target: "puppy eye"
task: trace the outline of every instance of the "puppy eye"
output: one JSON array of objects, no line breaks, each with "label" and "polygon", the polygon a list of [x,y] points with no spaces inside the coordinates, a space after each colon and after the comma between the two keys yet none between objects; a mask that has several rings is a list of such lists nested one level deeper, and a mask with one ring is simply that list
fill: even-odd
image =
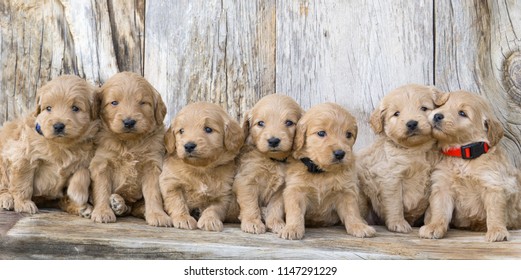
[{"label": "puppy eye", "polygon": [[120,103],[117,101],[113,101],[110,103],[114,106],[116,106]]},{"label": "puppy eye", "polygon": [[213,129],[209,127],[205,127],[204,129],[206,133],[212,133],[213,131]]},{"label": "puppy eye", "polygon": [[294,122],[290,120],[287,120],[285,124],[287,127],[293,126],[294,124]]},{"label": "puppy eye", "polygon": [[459,111],[458,114],[463,117],[468,117],[466,113],[463,111]]},{"label": "puppy eye", "polygon": [[72,111],[74,112],[78,112],[80,109],[76,106],[72,106]]},{"label": "puppy eye", "polygon": [[346,138],[348,139],[352,138],[353,135],[352,132],[348,132],[350,131],[346,132]]},{"label": "puppy eye", "polygon": [[324,131],[319,131],[318,133],[317,131],[317,135],[320,137],[324,137],[328,134]]},{"label": "puppy eye", "polygon": [[419,109],[421,109],[421,111],[426,111],[429,109],[427,107],[423,106]]},{"label": "puppy eye", "polygon": [[52,107],[51,106],[47,106],[45,109],[47,110],[45,111],[51,112],[52,111]]},{"label": "puppy eye", "polygon": [[184,132],[184,129],[180,128],[182,129],[179,129],[178,133],[181,134],[185,133]]},{"label": "puppy eye", "polygon": [[256,124],[259,126],[262,127],[266,126],[265,125],[264,121],[260,121]]},{"label": "puppy eye", "polygon": [[398,112],[397,110],[393,115],[393,116],[398,117],[400,114],[399,110]]}]

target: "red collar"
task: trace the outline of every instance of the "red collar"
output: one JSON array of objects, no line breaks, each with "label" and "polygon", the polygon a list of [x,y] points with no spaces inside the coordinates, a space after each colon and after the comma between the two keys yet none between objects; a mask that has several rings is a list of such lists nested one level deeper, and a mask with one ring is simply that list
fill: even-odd
[{"label": "red collar", "polygon": [[483,154],[487,153],[490,149],[489,145],[485,142],[477,142],[469,144],[459,147],[455,147],[444,150],[442,150],[442,153],[448,156],[459,157],[463,158],[464,159],[473,159],[477,158]]}]

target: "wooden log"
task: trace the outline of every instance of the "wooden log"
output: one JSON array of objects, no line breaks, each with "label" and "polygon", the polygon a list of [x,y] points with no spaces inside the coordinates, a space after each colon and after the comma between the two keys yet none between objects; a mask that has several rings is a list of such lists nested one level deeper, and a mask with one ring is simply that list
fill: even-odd
[{"label": "wooden log", "polygon": [[443,90],[451,91],[456,90],[467,90],[478,94],[488,99],[498,117],[505,127],[505,136],[502,140],[502,144],[508,152],[509,157],[516,166],[521,167],[521,99],[519,93],[521,83],[520,50],[521,39],[518,34],[521,34],[521,3],[517,1],[479,1],[475,2],[461,1],[435,1],[436,19],[436,59],[435,63],[436,85]]},{"label": "wooden log", "polygon": [[252,107],[255,102],[263,96],[274,92],[275,84],[275,1],[251,1],[213,0],[211,1],[146,1],[146,10],[145,76],[162,95],[168,108],[167,123],[183,107],[188,103],[202,100],[220,104],[236,119],[240,120],[244,111]]},{"label": "wooden log", "polygon": [[374,140],[374,134],[368,125],[369,115],[378,104],[382,96],[398,86],[409,83],[433,84],[433,5],[431,0],[413,1],[323,1],[277,1],[277,64],[276,89],[293,97],[306,108],[318,103],[329,101],[339,103],[351,111],[358,120],[359,132],[355,149],[369,145]]},{"label": "wooden log", "polygon": [[[42,213],[21,218],[5,233],[0,232],[0,259],[235,259],[416,259],[521,259],[521,230],[511,231],[511,240],[507,242],[486,242],[483,233],[455,230],[449,230],[447,237],[439,240],[419,239],[417,227],[409,234],[391,233],[383,227],[376,227],[377,235],[372,238],[357,238],[347,235],[343,227],[307,228],[304,240],[290,241],[281,239],[272,233],[257,235],[241,232],[239,224],[226,224],[223,232],[207,232],[199,230],[183,230],[171,228],[159,228],[146,225],[144,220],[129,217],[119,218],[117,223],[107,224],[98,224],[86,219],[60,212],[43,210]],[[0,210],[0,222],[11,213]]]}]

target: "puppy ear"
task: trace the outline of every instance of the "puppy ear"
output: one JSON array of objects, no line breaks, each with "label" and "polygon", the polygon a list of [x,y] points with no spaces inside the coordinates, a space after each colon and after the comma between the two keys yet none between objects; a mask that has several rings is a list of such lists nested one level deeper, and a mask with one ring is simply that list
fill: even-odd
[{"label": "puppy ear", "polygon": [[228,119],[225,124],[224,129],[224,144],[227,150],[234,152],[238,152],[243,145],[245,140],[244,137],[244,133],[238,122],[228,117]]},{"label": "puppy ear", "polygon": [[251,122],[251,111],[249,111],[244,115],[244,119],[242,125],[243,133],[245,140],[245,142],[248,142],[249,140],[249,133]]},{"label": "puppy ear", "polygon": [[356,142],[357,137],[358,133],[358,127],[356,123],[355,124],[354,129],[352,133],[354,135],[352,136],[355,142]]},{"label": "puppy ear", "polygon": [[98,119],[99,117],[101,105],[101,89],[94,86],[91,86],[92,95],[91,100],[91,109],[90,111],[91,119],[94,120]]},{"label": "puppy ear", "polygon": [[176,149],[176,145],[175,132],[173,128],[173,123],[168,130],[166,132],[164,138],[165,147],[168,155],[174,153]]},{"label": "puppy ear", "polygon": [[307,127],[307,120],[306,120],[302,118],[297,122],[296,129],[293,144],[293,155],[297,160],[300,156],[301,150],[302,150],[305,144]]},{"label": "puppy ear", "polygon": [[157,125],[163,125],[163,122],[167,112],[167,108],[162,99],[161,95],[154,89],[155,109],[155,117]]},{"label": "puppy ear", "polygon": [[33,115],[35,117],[37,117],[41,112],[41,100],[40,93],[38,92],[36,97],[35,100],[36,101],[35,104],[36,105],[35,108]]},{"label": "puppy ear", "polygon": [[385,109],[377,108],[371,113],[370,118],[370,125],[373,130],[376,134],[380,134],[383,130],[383,126]]},{"label": "puppy ear", "polygon": [[434,103],[437,106],[441,106],[446,103],[449,97],[449,93],[445,92],[443,92],[434,87],[430,87],[432,91],[432,95]]},{"label": "puppy ear", "polygon": [[490,143],[490,146],[494,146],[498,144],[504,134],[504,130],[502,125],[497,119],[493,118],[488,118],[490,119],[485,120],[484,124],[487,131],[487,137]]}]

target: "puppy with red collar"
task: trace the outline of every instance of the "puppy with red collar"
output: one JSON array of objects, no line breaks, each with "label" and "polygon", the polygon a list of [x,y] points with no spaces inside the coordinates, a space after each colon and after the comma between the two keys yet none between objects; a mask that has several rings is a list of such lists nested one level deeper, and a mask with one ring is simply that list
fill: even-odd
[{"label": "puppy with red collar", "polygon": [[432,174],[432,188],[425,220],[425,225],[419,230],[420,237],[435,239],[444,237],[450,225],[459,228],[480,231],[486,231],[486,240],[491,242],[508,240],[509,236],[508,229],[521,229],[521,177],[519,173],[509,161],[499,143],[504,134],[502,125],[494,115],[491,109],[484,99],[477,95],[467,92],[459,91],[450,93],[447,102],[442,106],[431,113],[430,117],[433,128],[433,135],[438,141],[438,145],[445,156],[436,166]]}]

